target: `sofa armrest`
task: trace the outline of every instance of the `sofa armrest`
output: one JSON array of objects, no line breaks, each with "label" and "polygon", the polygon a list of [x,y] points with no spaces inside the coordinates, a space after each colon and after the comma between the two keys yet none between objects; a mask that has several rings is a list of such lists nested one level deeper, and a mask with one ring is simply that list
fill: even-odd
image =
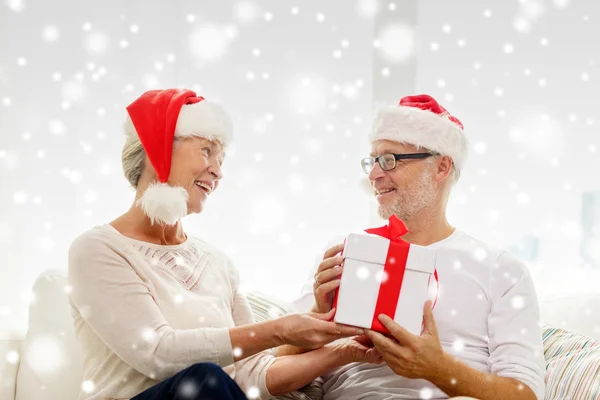
[{"label": "sofa armrest", "polygon": [[20,355],[22,340],[0,339],[0,399],[13,400],[15,399],[17,378],[20,360]]}]

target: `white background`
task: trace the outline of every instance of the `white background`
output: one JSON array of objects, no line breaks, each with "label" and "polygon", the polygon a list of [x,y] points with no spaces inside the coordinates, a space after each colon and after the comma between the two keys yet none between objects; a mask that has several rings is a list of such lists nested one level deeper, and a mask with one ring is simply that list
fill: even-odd
[{"label": "white background", "polygon": [[600,192],[600,154],[598,99],[600,83],[600,3],[590,0],[467,1],[283,0],[202,2],[31,0],[6,0],[0,7],[0,313],[0,330],[19,331],[26,329],[27,303],[36,299],[29,289],[40,272],[48,268],[65,269],[68,246],[77,235],[96,224],[108,222],[128,209],[134,196],[119,167],[126,105],[148,89],[184,86],[225,104],[235,120],[235,144],[225,160],[225,178],[201,215],[186,218],[185,229],[226,250],[239,267],[245,287],[288,300],[295,299],[327,244],[348,231],[383,224],[374,214],[374,203],[365,188],[359,161],[369,150],[366,138],[375,104],[397,102],[403,95],[429,92],[464,123],[471,145],[471,155],[448,209],[451,223],[484,240],[513,249],[529,263],[541,296],[560,291],[596,291],[593,280],[599,269],[581,259],[581,247],[587,244],[592,252],[600,252],[599,239],[585,242],[583,219],[598,225],[600,204],[583,216],[582,195]]}]

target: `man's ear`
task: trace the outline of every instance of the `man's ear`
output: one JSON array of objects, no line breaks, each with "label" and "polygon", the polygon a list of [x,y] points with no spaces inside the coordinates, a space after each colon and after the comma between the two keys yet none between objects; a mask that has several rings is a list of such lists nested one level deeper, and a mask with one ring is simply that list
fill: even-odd
[{"label": "man's ear", "polygon": [[450,175],[452,171],[453,163],[452,159],[449,156],[443,155],[437,157],[436,163],[437,167],[436,176],[436,180],[439,182],[446,180]]}]

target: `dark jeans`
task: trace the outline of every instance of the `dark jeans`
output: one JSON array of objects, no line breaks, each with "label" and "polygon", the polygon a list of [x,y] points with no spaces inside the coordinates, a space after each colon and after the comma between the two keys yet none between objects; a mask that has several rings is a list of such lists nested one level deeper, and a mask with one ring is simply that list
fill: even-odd
[{"label": "dark jeans", "polygon": [[247,398],[241,389],[220,366],[210,363],[198,363],[159,383],[134,397],[130,400],[240,400],[247,400]]}]

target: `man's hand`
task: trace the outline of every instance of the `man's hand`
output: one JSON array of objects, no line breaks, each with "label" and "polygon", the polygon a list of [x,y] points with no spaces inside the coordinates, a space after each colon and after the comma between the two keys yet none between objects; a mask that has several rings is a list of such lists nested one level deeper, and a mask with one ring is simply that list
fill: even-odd
[{"label": "man's hand", "polygon": [[336,356],[342,360],[343,365],[355,362],[361,362],[379,364],[383,362],[382,358],[374,347],[370,339],[363,335],[350,338],[341,339],[332,343],[329,345]]},{"label": "man's hand", "polygon": [[335,290],[340,286],[341,278],[343,258],[339,253],[343,250],[345,244],[339,244],[328,249],[325,253],[322,261],[319,266],[314,278],[313,290],[315,301],[312,311],[318,313],[326,313],[330,311],[332,307]]},{"label": "man's hand", "polygon": [[431,307],[431,301],[426,301],[424,308],[424,329],[420,336],[414,335],[393,321],[393,319],[383,314],[379,315],[379,321],[392,333],[393,339],[376,332],[370,330],[365,333],[373,342],[378,352],[386,363],[396,374],[413,379],[425,379],[430,380],[439,374],[438,368],[443,360],[448,356],[442,349]]}]

